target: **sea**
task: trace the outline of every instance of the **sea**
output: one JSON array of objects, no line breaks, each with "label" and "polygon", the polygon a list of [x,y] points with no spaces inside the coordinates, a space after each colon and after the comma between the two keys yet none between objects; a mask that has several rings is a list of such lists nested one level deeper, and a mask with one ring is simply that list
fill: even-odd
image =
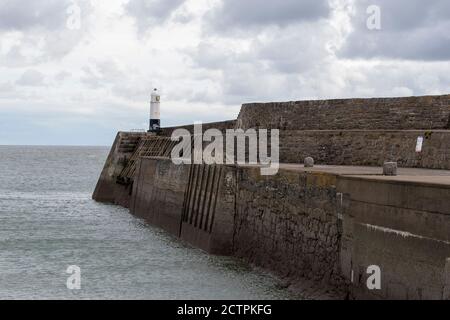
[{"label": "sea", "polygon": [[0,299],[66,300],[105,299],[109,300],[180,299],[212,299],[219,300],[242,299],[272,300],[298,299],[287,290],[281,281],[268,273],[254,268],[235,258],[213,256],[193,247],[131,215],[128,210],[118,206],[98,203],[90,199],[109,151],[109,147],[37,146],[0,146]]}]

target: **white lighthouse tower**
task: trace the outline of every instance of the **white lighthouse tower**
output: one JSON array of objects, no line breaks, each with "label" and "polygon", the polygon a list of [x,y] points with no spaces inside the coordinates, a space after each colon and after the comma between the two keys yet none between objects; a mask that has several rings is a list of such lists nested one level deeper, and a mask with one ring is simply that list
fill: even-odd
[{"label": "white lighthouse tower", "polygon": [[150,116],[149,131],[147,132],[152,132],[157,133],[161,130],[160,127],[161,123],[160,122],[160,94],[157,88],[155,88],[152,92],[151,96],[150,109]]}]

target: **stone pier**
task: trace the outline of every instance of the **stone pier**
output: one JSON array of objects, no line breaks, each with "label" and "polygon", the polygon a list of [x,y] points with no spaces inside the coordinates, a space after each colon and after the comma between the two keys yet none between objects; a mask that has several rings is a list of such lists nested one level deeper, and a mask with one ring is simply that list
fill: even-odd
[{"label": "stone pier", "polygon": [[[121,132],[117,136],[93,196],[98,201],[118,204],[130,208],[131,213],[187,242],[212,254],[235,256],[275,273],[293,285],[302,288],[304,283],[314,283],[317,298],[392,299],[450,299],[450,95],[426,97],[308,101],[243,105],[237,120],[205,125],[203,129],[279,129],[281,166],[277,176],[261,176],[259,166],[219,165],[175,165],[170,159],[170,151],[174,144],[169,135],[175,128],[164,128],[161,136]],[[379,266],[381,289],[370,289],[367,285],[371,266]],[[397,162],[397,176],[382,175],[384,162]],[[303,162],[306,157],[314,157],[314,167],[305,167]],[[424,138],[421,152],[415,152],[418,137]]]}]

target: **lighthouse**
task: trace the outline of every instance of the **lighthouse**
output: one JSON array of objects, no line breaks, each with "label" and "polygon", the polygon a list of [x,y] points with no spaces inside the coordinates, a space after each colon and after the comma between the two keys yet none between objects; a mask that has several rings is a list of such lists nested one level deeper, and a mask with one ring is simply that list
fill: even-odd
[{"label": "lighthouse", "polygon": [[152,92],[151,96],[150,109],[150,113],[149,130],[148,132],[156,133],[160,132],[160,94],[157,88],[155,88]]}]

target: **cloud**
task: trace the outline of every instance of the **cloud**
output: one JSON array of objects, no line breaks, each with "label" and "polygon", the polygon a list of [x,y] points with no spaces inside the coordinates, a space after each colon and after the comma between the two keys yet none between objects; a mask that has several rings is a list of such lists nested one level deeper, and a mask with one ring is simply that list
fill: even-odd
[{"label": "cloud", "polygon": [[30,59],[28,58],[23,54],[22,53],[22,49],[20,45],[14,45],[8,50],[6,54],[3,55],[2,60],[2,65],[6,65],[10,67],[18,67],[23,66],[28,64]]},{"label": "cloud", "polygon": [[96,89],[111,85],[118,84],[122,85],[124,81],[127,77],[125,73],[121,71],[118,65],[115,61],[109,59],[105,60],[98,61],[90,65],[87,65],[82,68],[84,74],[81,78],[81,80],[84,84],[93,89]]},{"label": "cloud", "polygon": [[72,75],[70,72],[65,71],[61,71],[56,74],[54,78],[58,83],[62,83],[63,82],[67,79],[73,76]]},{"label": "cloud", "polygon": [[[229,37],[229,33],[204,33],[204,40],[199,43],[195,50],[188,51],[187,55],[192,59],[194,67],[210,71],[209,76],[212,81],[220,84],[220,90],[209,90],[206,96],[209,102],[213,100],[212,96],[215,92],[215,101],[233,105],[245,102],[274,100],[279,99],[283,100],[301,97],[301,91],[298,87],[302,81],[301,76],[315,72],[321,72],[320,67],[328,63],[334,54],[328,47],[340,37],[328,21],[331,17],[330,8],[327,1],[314,3],[308,1],[284,2],[273,1],[261,2],[262,10],[260,14],[264,16],[269,14],[271,8],[281,7],[280,11],[275,11],[274,15],[264,24],[264,20],[258,16],[259,6],[255,6],[255,18],[248,20],[244,19],[244,9],[241,18],[235,17],[240,21],[235,28],[240,27],[246,31],[237,38]],[[297,19],[290,19],[290,12],[307,7],[311,9],[302,12],[309,12],[308,16],[304,17],[300,14]],[[241,7],[245,9],[249,5],[246,1]],[[309,6],[318,6],[313,10]],[[253,29],[254,24],[259,27]],[[224,7],[229,2],[224,2]],[[243,25],[248,23],[247,28]]]},{"label": "cloud", "polygon": [[71,0],[38,0],[28,1],[25,6],[23,2],[14,0],[2,0],[0,3],[0,28],[7,31],[16,30],[27,30],[34,27],[43,27],[47,29],[53,29],[60,28],[64,25],[67,18],[66,13],[66,9],[70,6]]},{"label": "cloud", "polygon": [[14,87],[10,82],[6,82],[4,83],[0,83],[0,93],[10,93],[10,92],[14,91]]},{"label": "cloud", "polygon": [[137,25],[140,32],[144,32],[150,27],[156,24],[165,22],[177,8],[181,6],[186,0],[130,0],[125,7],[126,12],[135,19]]},{"label": "cloud", "polygon": [[[418,60],[427,61],[444,61],[450,59],[450,22],[450,2],[446,0],[432,0],[428,1],[414,0],[361,0],[354,2],[354,14],[352,18],[353,31],[349,36],[340,53],[340,57],[369,59],[373,58]],[[381,11],[381,30],[369,30],[365,24],[369,16],[366,11],[369,5],[378,5]]]},{"label": "cloud", "polygon": [[[54,0],[35,0],[25,3],[12,0],[5,0],[0,2],[0,38],[3,49],[0,55],[1,66],[5,66],[13,68],[30,67],[39,64],[49,62],[53,63],[71,53],[87,34],[91,25],[93,8],[90,1]],[[74,12],[67,9],[75,7],[79,8],[80,29],[69,29],[68,24]]]},{"label": "cloud", "polygon": [[[195,67],[208,71],[210,79],[219,85],[219,89],[209,87],[204,99],[231,105],[236,105],[245,102],[295,98],[300,96],[301,91],[297,87],[302,83],[301,75],[309,73],[319,65],[326,63],[333,55],[329,48],[340,36],[330,24],[336,6],[327,0],[289,0],[283,1],[269,0],[265,1],[251,0],[245,1],[223,0],[204,16],[202,39],[194,50],[187,52]],[[197,93],[194,97],[203,97]]]},{"label": "cloud", "polygon": [[299,73],[303,72],[313,67],[318,63],[323,63],[332,54],[326,45],[333,40],[335,36],[329,26],[325,23],[315,23],[311,24],[294,25],[272,33],[266,36],[264,40],[255,42],[252,51],[255,55],[256,59],[267,62],[269,67],[276,71],[284,74]]},{"label": "cloud", "polygon": [[17,85],[22,86],[43,86],[45,77],[44,74],[36,70],[28,70],[22,74],[22,75],[16,82]]},{"label": "cloud", "polygon": [[248,31],[248,28],[263,27],[267,27],[273,25],[282,27],[293,23],[298,24],[299,22],[312,21],[328,17],[330,11],[330,7],[327,0],[287,0],[279,1],[269,0],[265,1],[255,0],[223,0],[221,4],[209,16],[209,22],[215,31],[225,33],[232,30]]}]

